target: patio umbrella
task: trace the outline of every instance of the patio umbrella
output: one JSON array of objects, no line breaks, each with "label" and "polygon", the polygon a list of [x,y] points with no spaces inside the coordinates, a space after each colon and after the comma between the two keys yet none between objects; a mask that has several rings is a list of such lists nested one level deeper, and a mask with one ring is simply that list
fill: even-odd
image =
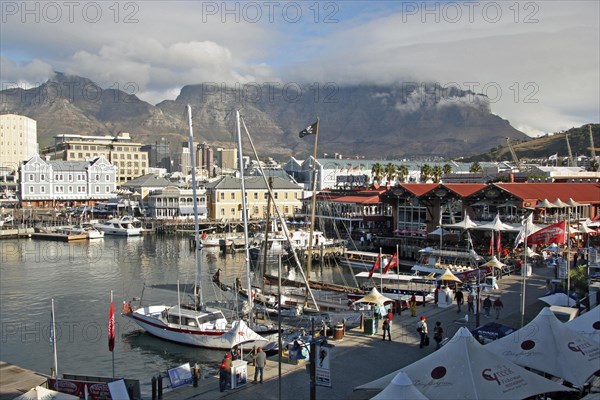
[{"label": "patio umbrella", "polygon": [[585,336],[586,336],[599,345],[600,345],[600,306],[596,306],[595,308],[579,316],[572,320],[565,323],[565,326]]},{"label": "patio umbrella", "polygon": [[556,201],[551,204],[553,204],[555,208],[566,208],[570,207],[569,204],[566,203],[560,200],[558,197]]},{"label": "patio umbrella", "polygon": [[427,400],[427,397],[422,394],[413,384],[409,377],[404,372],[400,371],[397,374],[386,388],[370,400],[393,400],[402,399]]},{"label": "patio umbrella", "polygon": [[492,256],[489,261],[488,261],[480,266],[481,267],[479,268],[488,266],[490,267],[497,268],[501,268],[505,266],[505,264],[499,261],[496,257],[497,256]]},{"label": "patio umbrella", "polygon": [[352,305],[359,303],[373,303],[379,306],[379,307],[383,307],[385,303],[394,301],[393,300],[384,296],[375,288],[373,288],[370,293],[366,295],[362,298],[353,302]]},{"label": "patio umbrella", "polygon": [[448,269],[446,269],[444,273],[439,276],[436,280],[448,281],[461,282],[463,282],[458,278]]},{"label": "patio umbrella", "polygon": [[550,295],[538,298],[540,300],[551,306],[562,306],[571,307],[576,305],[576,301],[564,293],[555,293]]},{"label": "patio umbrella", "polygon": [[473,222],[467,214],[465,214],[465,218],[460,222],[452,224],[448,224],[444,225],[444,227],[454,229],[460,229],[465,230],[473,228],[477,226],[477,224]]},{"label": "patio umbrella", "polygon": [[549,199],[544,199],[543,201],[539,202],[536,206],[536,208],[552,208],[556,207],[552,203],[547,200]]},{"label": "patio umbrella", "polygon": [[545,307],[531,322],[512,334],[485,345],[490,351],[511,361],[521,366],[538,370],[561,378],[581,388],[593,374],[600,370],[600,352],[597,345],[584,336],[570,329],[560,322],[549,308]]},{"label": "patio umbrella", "polygon": [[[490,352],[487,348],[476,341],[466,327],[461,327],[451,340],[438,350],[402,369],[412,381],[415,387],[429,399],[521,399],[543,393],[567,391],[573,390],[547,379],[516,365],[503,357]],[[383,389],[388,385],[400,370],[373,381],[355,388],[355,390],[366,389]]]},{"label": "patio umbrella", "polygon": [[75,400],[79,400],[79,397],[65,393],[59,392],[52,390],[40,386],[36,386],[38,387],[33,388],[27,392],[13,399],[14,400]]},{"label": "patio umbrella", "polygon": [[515,228],[510,225],[503,223],[500,219],[500,217],[498,213],[495,218],[492,222],[484,224],[479,225],[474,229],[483,230],[504,231],[510,230],[514,230]]}]

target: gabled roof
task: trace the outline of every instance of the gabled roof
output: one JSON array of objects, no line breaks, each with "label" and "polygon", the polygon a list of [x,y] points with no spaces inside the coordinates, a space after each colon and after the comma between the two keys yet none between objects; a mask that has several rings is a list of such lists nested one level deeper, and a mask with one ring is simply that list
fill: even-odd
[{"label": "gabled roof", "polygon": [[[206,183],[205,186],[207,189],[230,190],[241,190],[241,182],[240,178],[228,176],[225,176],[218,180]],[[272,189],[281,190],[299,190],[303,189],[299,185],[295,184],[289,180],[278,177],[273,177],[272,185]],[[247,190],[266,190],[266,185],[263,177],[251,176],[253,177],[245,177],[244,183]]]},{"label": "gabled roof", "polygon": [[430,184],[426,183],[417,183],[413,184],[401,184],[400,186],[410,192],[416,196],[421,196],[429,192],[439,186],[439,184],[435,183]]},{"label": "gabled roof", "polygon": [[147,174],[136,178],[129,181],[121,186],[128,187],[140,187],[138,188],[147,187],[164,187],[173,185],[169,180],[159,176],[151,174]]},{"label": "gabled roof", "polygon": [[331,202],[349,203],[362,204],[374,204],[381,203],[378,193],[377,195],[367,196],[343,196],[336,198],[330,199]]},{"label": "gabled roof", "polygon": [[558,199],[565,201],[571,198],[579,203],[594,204],[600,204],[600,184],[596,183],[500,183],[494,185],[506,191],[514,196],[523,200],[532,200],[541,201],[547,198],[550,202],[554,202]]},{"label": "gabled roof", "polygon": [[489,185],[486,184],[443,184],[442,186],[455,193],[462,197],[466,197],[471,195],[483,189]]}]

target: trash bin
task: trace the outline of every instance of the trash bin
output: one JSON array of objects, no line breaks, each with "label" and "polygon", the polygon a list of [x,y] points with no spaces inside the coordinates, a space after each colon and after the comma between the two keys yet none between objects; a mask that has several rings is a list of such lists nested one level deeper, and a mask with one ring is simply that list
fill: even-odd
[{"label": "trash bin", "polygon": [[364,333],[368,335],[374,335],[375,333],[375,319],[373,318],[365,318],[364,323]]},{"label": "trash bin", "polygon": [[335,340],[339,340],[343,339],[344,335],[344,325],[341,323],[339,323],[335,325],[334,330],[333,339]]}]

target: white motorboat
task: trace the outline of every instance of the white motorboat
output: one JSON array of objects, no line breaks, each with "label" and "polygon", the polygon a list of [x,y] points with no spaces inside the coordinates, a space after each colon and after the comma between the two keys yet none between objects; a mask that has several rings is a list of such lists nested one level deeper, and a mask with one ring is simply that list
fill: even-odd
[{"label": "white motorboat", "polygon": [[448,269],[459,279],[464,282],[473,279],[485,277],[491,271],[492,267],[484,265],[480,265],[483,261],[483,257],[479,256],[474,250],[467,251],[445,250],[435,249],[430,246],[419,251],[420,256],[417,262],[411,269],[417,273],[443,275]]},{"label": "white motorboat", "polygon": [[74,226],[64,226],[57,229],[57,233],[62,233],[68,235],[86,235],[89,240],[96,239],[100,239],[104,237],[104,232],[99,230],[95,228],[91,225],[76,225]]},{"label": "white motorboat", "polygon": [[100,231],[104,232],[106,235],[125,236],[137,236],[141,235],[142,231],[142,227],[141,222],[137,218],[129,216],[122,216],[124,217],[114,218],[109,220],[101,224],[94,224],[93,227]]}]

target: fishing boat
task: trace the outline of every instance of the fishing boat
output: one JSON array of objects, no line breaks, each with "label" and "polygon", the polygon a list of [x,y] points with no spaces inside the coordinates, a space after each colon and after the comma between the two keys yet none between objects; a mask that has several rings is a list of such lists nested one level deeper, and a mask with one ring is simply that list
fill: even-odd
[{"label": "fishing boat", "polygon": [[138,236],[142,234],[142,226],[141,221],[134,217],[128,216],[123,216],[121,217],[113,218],[102,223],[98,223],[93,225],[94,228],[105,233],[106,235],[123,236]]},{"label": "fishing boat", "polygon": [[411,270],[421,274],[430,274],[443,275],[448,269],[459,279],[464,282],[474,279],[480,278],[491,272],[491,266],[487,265],[482,265],[484,259],[473,250],[464,251],[437,249],[430,247],[419,250],[419,258],[417,262],[411,269]]}]

